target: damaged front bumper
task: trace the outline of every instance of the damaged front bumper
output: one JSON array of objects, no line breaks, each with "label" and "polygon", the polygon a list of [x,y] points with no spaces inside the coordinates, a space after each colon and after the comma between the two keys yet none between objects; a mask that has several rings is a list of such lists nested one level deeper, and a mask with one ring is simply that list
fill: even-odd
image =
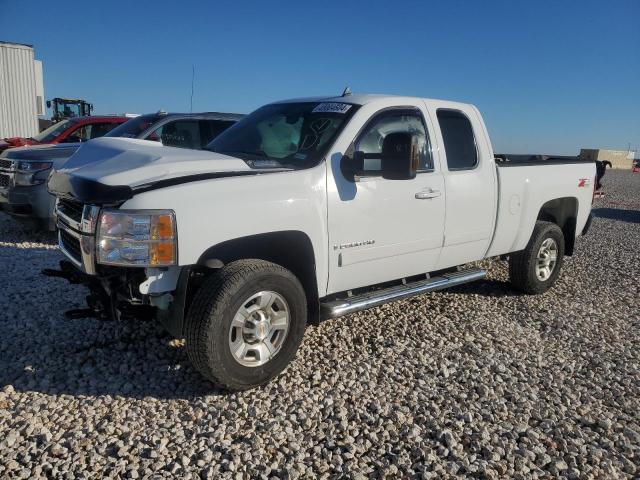
[{"label": "damaged front bumper", "polygon": [[191,268],[178,266],[155,268],[144,268],[120,267],[99,265],[96,260],[96,225],[100,210],[99,206],[82,204],[68,199],[58,199],[55,212],[57,219],[59,248],[68,259],[60,262],[60,270],[44,270],[43,274],[54,277],[64,278],[72,283],[85,285],[89,290],[86,308],[67,311],[67,318],[85,318],[90,317],[108,320],[145,319],[157,318],[170,333],[178,337],[182,336],[182,328],[186,302],[187,288],[191,274]]}]

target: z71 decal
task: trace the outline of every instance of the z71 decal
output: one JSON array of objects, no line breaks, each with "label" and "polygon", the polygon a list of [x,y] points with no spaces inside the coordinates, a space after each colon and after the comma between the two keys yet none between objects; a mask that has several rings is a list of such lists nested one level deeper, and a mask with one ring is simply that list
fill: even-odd
[{"label": "z71 decal", "polygon": [[587,178],[582,178],[578,180],[580,181],[579,182],[578,187],[588,187],[590,183],[589,179]]}]

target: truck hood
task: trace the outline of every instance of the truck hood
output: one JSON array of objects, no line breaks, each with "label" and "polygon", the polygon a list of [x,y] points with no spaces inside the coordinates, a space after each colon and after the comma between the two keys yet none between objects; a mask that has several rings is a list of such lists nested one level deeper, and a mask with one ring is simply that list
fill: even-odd
[{"label": "truck hood", "polygon": [[193,181],[198,181],[215,178],[232,177],[280,172],[289,169],[277,168],[267,168],[253,169],[243,160],[225,155],[208,151],[166,147],[158,142],[137,139],[121,138],[98,138],[83,144],[72,157],[68,159],[60,169],[53,171],[48,182],[48,191],[54,195],[90,204],[116,204],[126,200],[141,192]]},{"label": "truck hood", "polygon": [[182,177],[208,173],[250,171],[250,167],[243,160],[208,151],[194,150],[163,146],[160,142],[125,138],[98,138],[85,143],[65,164],[60,173],[88,179],[107,185],[136,187],[145,184]]},{"label": "truck hood", "polygon": [[12,148],[2,153],[2,158],[26,160],[51,160],[62,159],[70,157],[82,145],[79,143],[71,143],[69,144],[42,144]]}]

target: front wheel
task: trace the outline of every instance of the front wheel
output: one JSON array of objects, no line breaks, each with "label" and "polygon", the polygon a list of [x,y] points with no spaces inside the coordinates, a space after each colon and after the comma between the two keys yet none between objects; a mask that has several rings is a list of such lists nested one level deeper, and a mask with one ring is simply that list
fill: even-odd
[{"label": "front wheel", "polygon": [[564,255],[564,236],[562,230],[554,223],[543,221],[537,221],[530,239],[524,250],[511,254],[509,260],[509,269],[510,281],[514,287],[528,294],[537,294],[545,292],[554,285],[560,273]]},{"label": "front wheel", "polygon": [[185,323],[186,344],[188,355],[197,370],[214,383],[230,390],[243,390],[264,384],[279,374],[293,358],[304,334],[307,315],[306,297],[302,285],[291,272],[278,265],[260,260],[241,260],[229,264],[207,278],[196,294]]}]

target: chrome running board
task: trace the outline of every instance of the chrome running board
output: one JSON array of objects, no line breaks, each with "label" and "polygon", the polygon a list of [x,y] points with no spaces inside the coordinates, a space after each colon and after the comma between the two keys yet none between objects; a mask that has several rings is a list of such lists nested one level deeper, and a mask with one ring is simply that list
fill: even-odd
[{"label": "chrome running board", "polygon": [[449,273],[410,283],[391,287],[348,297],[344,299],[333,300],[321,303],[321,317],[326,318],[332,318],[352,313],[384,304],[390,302],[407,298],[424,293],[444,289],[484,278],[486,273],[483,269],[472,268],[456,272]]}]

